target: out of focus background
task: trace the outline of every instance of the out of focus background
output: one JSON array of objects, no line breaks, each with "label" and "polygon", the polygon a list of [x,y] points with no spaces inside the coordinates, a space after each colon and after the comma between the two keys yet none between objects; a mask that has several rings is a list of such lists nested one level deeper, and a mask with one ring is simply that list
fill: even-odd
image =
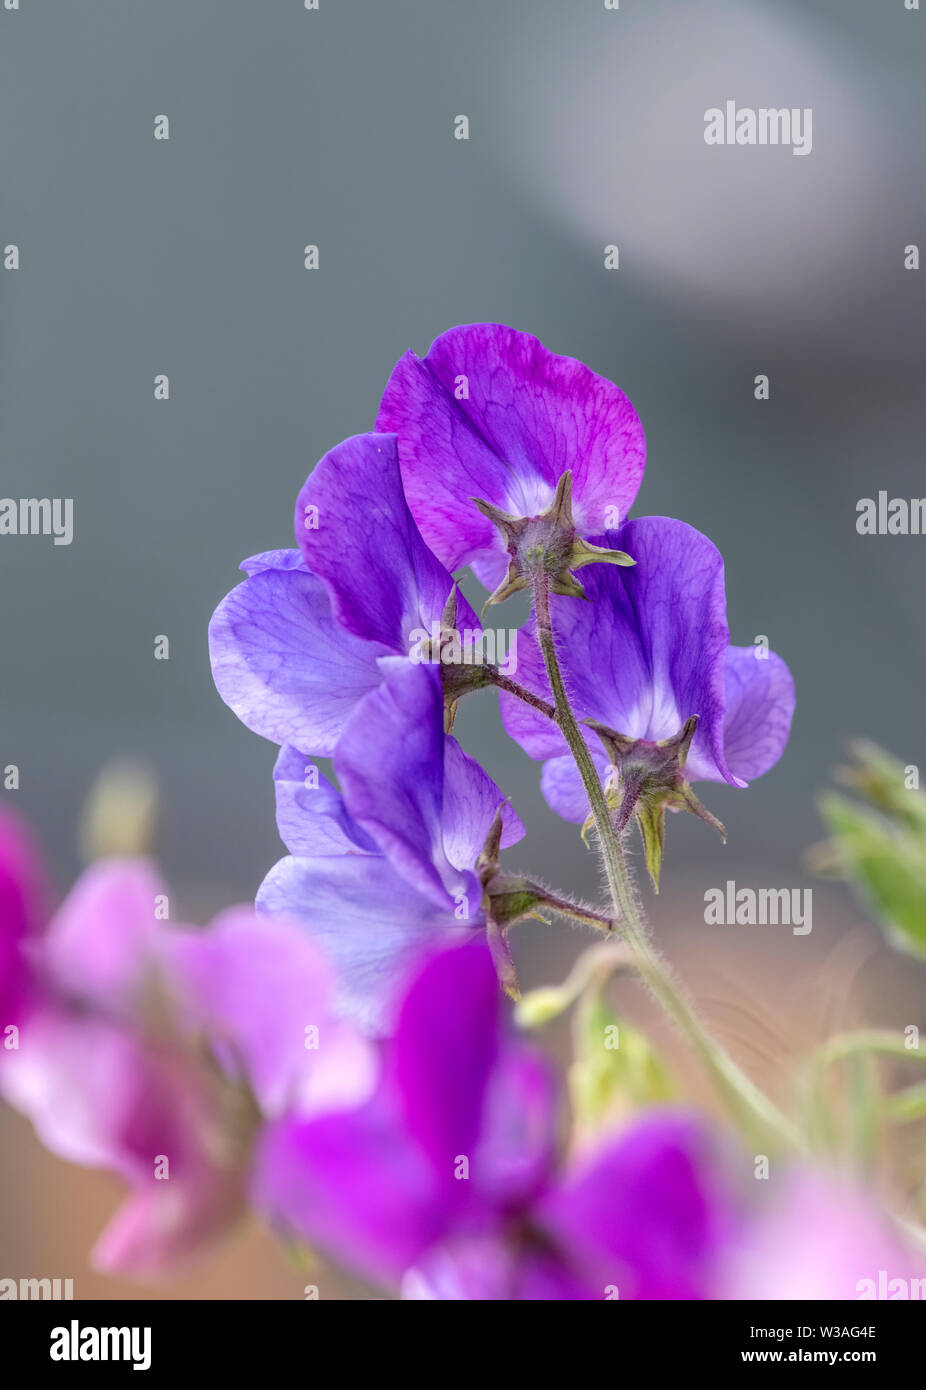
[{"label": "out of focus background", "polygon": [[[185,917],[203,920],[228,902],[249,899],[280,851],[269,777],[275,749],[244,729],[218,699],[209,674],[205,626],[247,554],[291,543],[294,497],[314,461],[344,436],[371,428],[393,362],[455,323],[494,319],[528,331],[619,383],[636,404],[648,436],[648,471],[634,512],[679,516],[706,532],[725,554],[731,635],[742,645],[764,635],[792,666],[799,700],[792,738],[782,763],[745,793],[710,786],[703,797],[729,828],[726,847],[694,818],[673,818],[654,928],[720,1035],[760,1080],[785,1085],[788,1059],[832,1028],[861,1020],[926,1026],[926,972],[887,952],[846,891],[815,882],[804,857],[822,832],[814,804],[851,736],[876,738],[907,764],[922,765],[926,649],[922,637],[926,537],[857,535],[859,498],[924,496],[925,272],[905,269],[905,247],[926,245],[926,15],[892,0],[620,0],[358,0],[158,0],[26,0],[0,11],[0,247],[19,247],[20,270],[0,270],[0,494],[74,498],[76,535],[70,547],[39,537],[0,537],[1,764],[20,767],[20,789],[0,793],[38,828],[63,891],[81,866],[76,824],[94,778],[116,758],[141,760],[161,786],[158,850]],[[126,1287],[89,1271],[85,1252],[119,1197],[114,1183],[48,1157],[19,1118],[0,1113],[0,1275],[74,1277],[78,1296],[300,1297],[303,1279],[259,1232],[243,1233],[216,1262],[164,1291]],[[512,797],[530,833],[511,861],[585,895],[597,893],[597,869],[576,834],[541,803],[537,767],[503,737],[493,698],[462,707],[458,732]],[[744,886],[813,888],[813,931],[704,925],[703,891],[731,879]],[[813,108],[813,151],[704,145],[704,111],[725,105]],[[559,978],[581,944],[564,929],[531,924],[516,941],[526,984]],[[648,1004],[630,988],[625,1008],[643,1021]],[[319,247],[318,270],[303,268],[306,244]],[[754,399],[756,375],[769,377],[770,399]],[[169,637],[169,661],[153,659],[157,636]],[[453,138],[456,116],[469,117],[469,140]],[[154,399],[158,375],[169,376],[169,401]],[[619,247],[619,270],[605,269],[606,246]],[[169,117],[169,141],[153,138],[160,115]]]}]

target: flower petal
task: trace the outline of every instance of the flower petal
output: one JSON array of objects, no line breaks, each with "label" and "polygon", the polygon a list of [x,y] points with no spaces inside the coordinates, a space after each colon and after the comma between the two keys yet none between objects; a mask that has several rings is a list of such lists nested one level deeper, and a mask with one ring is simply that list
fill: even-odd
[{"label": "flower petal", "polygon": [[170,1183],[150,1177],[136,1186],[102,1233],[90,1253],[90,1267],[113,1276],[155,1282],[177,1276],[193,1258],[204,1254],[245,1215],[245,1187],[241,1170],[212,1165],[204,1161],[186,1173],[183,1181],[172,1175]]},{"label": "flower petal", "polygon": [[0,811],[0,1033],[8,1024],[17,1023],[33,989],[33,973],[24,949],[45,923],[50,903],[50,892],[40,851],[24,822],[5,809]]},{"label": "flower petal", "polygon": [[618,1286],[620,1299],[699,1299],[711,1295],[718,1257],[726,1248],[732,1228],[731,1208],[722,1192],[700,1124],[688,1115],[653,1112],[603,1148],[573,1174],[539,1208],[538,1217],[563,1248],[570,1250],[604,1297],[607,1286]]},{"label": "flower petal", "polygon": [[270,1126],[263,1137],[256,1163],[253,1199],[275,1224],[336,1255],[340,1263],[390,1286],[445,1232],[453,1211],[444,1205],[444,1187],[422,1154],[398,1124],[391,1109],[378,1097],[356,1111],[317,1118],[307,1122],[289,1121]]},{"label": "flower petal", "polygon": [[796,1168],[781,1175],[764,1207],[744,1230],[739,1249],[725,1266],[723,1286],[717,1290],[717,1298],[773,1300],[830,1300],[853,1301],[863,1298],[915,1298],[913,1281],[922,1281],[926,1272],[926,1256],[877,1206],[870,1196],[843,1173]]},{"label": "flower petal", "polygon": [[[430,630],[431,623],[440,619],[453,584],[453,578],[423,541],[404,497],[394,435],[384,434],[354,435],[322,457],[301,490],[296,509],[296,536],[309,569],[326,582],[337,618],[353,634],[381,644],[395,654],[407,655],[416,644],[415,630]],[[459,598],[466,626],[479,626],[468,604]]]},{"label": "flower petal", "polygon": [[788,740],[795,704],[794,682],[786,664],[776,653],[769,650],[761,660],[756,647],[730,647],[727,654],[726,673],[726,708],[724,728],[724,750],[728,765],[734,776],[745,781],[765,773],[778,761]]},{"label": "flower petal", "polygon": [[152,966],[154,945],[159,926],[155,913],[165,889],[153,866],[145,860],[102,860],[90,866],[77,881],[42,938],[39,959],[62,994],[90,1003],[108,1015],[131,1012],[147,972]]},{"label": "flower petal", "polygon": [[309,857],[362,852],[377,852],[376,844],[350,816],[340,793],[307,756],[286,745],[280,751],[273,770],[276,802],[276,819],[280,835],[291,855]]},{"label": "flower petal", "polygon": [[522,1207],[537,1196],[547,1182],[553,1163],[556,1139],[556,1097],[551,1071],[545,1061],[525,1047],[508,1043],[500,1052],[487,1088],[480,1140],[473,1168],[473,1175],[481,1194],[502,1210]]},{"label": "flower petal", "polygon": [[484,845],[497,813],[501,808],[502,822],[501,848],[505,848],[520,841],[526,833],[524,825],[501,791],[477,761],[464,751],[452,736],[444,739],[444,780],[442,829],[444,850],[451,864],[460,871],[471,869]]},{"label": "flower petal", "polygon": [[[590,564],[581,574],[589,602],[553,596],[551,606],[557,649],[577,719],[593,718],[632,738],[657,741],[678,733],[689,716],[700,716],[687,764],[689,779],[725,780],[740,786],[743,780],[729,768],[724,750],[727,687],[735,694],[746,679],[741,663],[735,659],[728,678],[728,634],[722,558],[708,538],[684,523],[669,518],[649,517],[631,521],[607,537],[610,544],[630,553],[637,563],[629,568]],[[741,763],[753,740],[779,750],[787,705],[787,672],[778,658],[768,663],[768,687],[760,679],[750,700],[739,698],[734,743]],[[501,698],[505,726],[532,757],[561,755],[563,746],[532,709],[504,694]],[[530,688],[548,699],[548,687],[541,671],[533,619],[519,635],[519,678]]]},{"label": "flower petal", "polygon": [[[541,788],[548,805],[565,820],[581,826],[589,816],[590,807],[588,798],[579,773],[571,754],[547,760],[544,765],[541,778]],[[592,759],[599,773],[599,779],[604,785],[609,767],[602,749],[591,749]]]},{"label": "flower petal", "polygon": [[302,1113],[358,1104],[370,1094],[376,1074],[372,1050],[346,1025],[332,1018],[333,973],[320,948],[300,929],[282,920],[257,920],[251,910],[241,909],[225,913],[206,931],[173,932],[165,944],[165,963],[188,1011],[187,1023],[213,1039],[219,1055],[230,1044],[233,1069],[243,1064],[254,1095],[264,1115],[274,1118],[291,1109]]},{"label": "flower petal", "polygon": [[220,695],[249,729],[278,744],[290,744],[314,755],[331,755],[349,714],[360,699],[379,683],[376,660],[385,649],[350,634],[335,620],[324,584],[301,567],[262,569],[237,587],[218,606],[210,624],[209,639],[213,676]]},{"label": "flower petal", "polygon": [[468,940],[481,921],[458,921],[412,887],[385,859],[370,854],[312,859],[286,858],[269,871],[258,892],[256,905],[263,914],[284,916],[304,928],[318,941],[335,968],[337,980],[337,1011],[369,1033],[380,1034],[390,1031],[399,992],[415,965],[426,952]]},{"label": "flower petal", "polygon": [[345,729],[335,754],[335,769],[351,814],[411,884],[445,910],[453,910],[454,899],[474,891],[472,883],[448,860],[443,841],[444,770],[444,707],[439,668],[397,658],[379,663],[384,683],[359,705]]},{"label": "flower petal", "polygon": [[490,952],[483,943],[473,943],[454,950],[443,951],[424,965],[403,1000],[389,1062],[390,1078],[397,1091],[406,1130],[429,1157],[434,1168],[454,1188],[454,1169],[462,1158],[474,1168],[476,1149],[481,1135],[489,1084],[499,1054],[501,995]]},{"label": "flower petal", "polygon": [[600,534],[628,514],[644,472],[645,442],[641,423],[630,400],[617,387],[574,359],[550,353],[536,338],[495,323],[455,327],[436,339],[423,360],[408,352],[397,364],[386,387],[376,428],[398,434],[402,473],[409,505],[426,541],[451,571],[468,562],[487,586],[495,587],[505,570],[503,548],[496,529],[471,503],[475,496],[517,515],[536,515],[550,503],[559,476],[572,469],[574,516],[584,535]]}]

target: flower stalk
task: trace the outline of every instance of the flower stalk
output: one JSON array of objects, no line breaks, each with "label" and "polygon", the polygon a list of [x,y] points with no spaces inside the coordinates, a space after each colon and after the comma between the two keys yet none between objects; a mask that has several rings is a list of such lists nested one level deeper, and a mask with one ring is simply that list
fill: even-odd
[{"label": "flower stalk", "polygon": [[538,638],[554,701],[554,716],[572,754],[589,800],[600,852],[620,933],[641,977],[711,1075],[721,1095],[746,1132],[762,1142],[797,1146],[801,1143],[798,1131],[739,1067],[710,1034],[652,946],[624,852],[621,835],[614,831],[606,797],[586,742],[570,704],[557,655],[550,604],[550,587],[541,556],[533,569],[532,580]]}]

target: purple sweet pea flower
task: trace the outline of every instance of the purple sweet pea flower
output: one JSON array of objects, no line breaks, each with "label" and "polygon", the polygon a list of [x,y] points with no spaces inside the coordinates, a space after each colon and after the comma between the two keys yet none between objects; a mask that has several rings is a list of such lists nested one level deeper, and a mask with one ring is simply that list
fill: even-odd
[{"label": "purple sweet pea flower", "polygon": [[322,946],[338,972],[340,1007],[368,1032],[379,1033],[389,1028],[391,1000],[421,954],[485,932],[481,885],[475,873],[476,862],[498,813],[502,816],[502,847],[521,839],[524,828],[486,772],[443,732],[443,700],[438,670],[391,657],[380,662],[381,685],[359,703],[341,735],[334,761],[340,793],[296,749],[283,748],[275,768],[278,827],[290,854],[271,870],[257,894],[257,910],[302,924]]},{"label": "purple sweet pea flower", "polygon": [[[558,655],[577,719],[591,718],[630,738],[654,743],[675,736],[692,714],[699,720],[684,770],[687,780],[725,781],[740,788],[772,767],[785,748],[794,707],[794,684],[785,663],[774,653],[730,645],[721,554],[705,536],[680,521],[655,516],[632,520],[607,538],[613,546],[632,553],[637,562],[633,569],[594,564],[582,573],[589,601],[552,596],[551,608]],[[519,700],[502,693],[502,714],[507,730],[532,758],[545,761],[542,784],[547,802],[565,819],[579,823],[588,816],[588,802],[572,759],[556,726]],[[551,698],[532,618],[518,637],[519,681],[535,694]],[[589,729],[587,736],[592,755],[604,783],[609,761],[599,741]]]},{"label": "purple sweet pea flower", "polygon": [[[394,436],[362,434],[342,442],[317,464],[298,497],[296,528],[299,550],[271,551],[244,561],[241,567],[249,576],[218,606],[208,630],[214,680],[222,698],[251,730],[282,746],[288,745],[315,756],[331,755],[356,703],[381,684],[380,658],[390,656],[410,657],[419,640],[414,635],[439,623],[455,581],[423,542],[404,499]],[[469,604],[457,596],[459,626],[477,633],[480,626]]]},{"label": "purple sweet pea flower", "polygon": [[471,502],[477,497],[521,518],[540,514],[551,504],[558,480],[570,469],[573,477],[573,514],[580,535],[598,536],[623,521],[636,495],[644,472],[645,444],[642,426],[630,399],[614,385],[574,359],[551,354],[536,338],[495,323],[454,327],[437,338],[423,360],[409,351],[397,364],[385,389],[376,429],[398,434],[400,463],[409,506],[427,544],[451,571],[469,563],[484,584],[494,590],[505,571],[504,545],[492,524]]},{"label": "purple sweet pea flower", "polygon": [[486,947],[476,943],[439,954],[425,965],[404,998],[377,1092],[364,1107],[308,1121],[285,1121],[266,1132],[257,1169],[256,1199],[275,1221],[331,1251],[349,1267],[412,1298],[535,1299],[654,1298],[698,1298],[709,1293],[716,1258],[732,1230],[730,1211],[709,1165],[704,1135],[691,1117],[667,1111],[650,1116],[561,1176],[555,1170],[553,1093],[547,1069],[534,1055],[507,1037],[502,1025],[494,967]]},{"label": "purple sweet pea flower", "polygon": [[[18,952],[25,1001],[15,1033],[0,1051],[0,1094],[30,1118],[45,1146],[71,1162],[110,1170],[128,1182],[130,1195],[94,1247],[93,1262],[102,1269],[143,1278],[161,1277],[217,1239],[244,1213],[251,1147],[261,1118],[310,1112],[359,1101],[375,1082],[370,1047],[329,1014],[329,968],[302,931],[282,923],[258,923],[245,908],[224,915],[209,931],[170,927],[156,918],[156,905],[167,901],[152,867],[139,861],[108,861],[86,871],[49,925]],[[309,1048],[306,1029],[317,1029],[318,1047]],[[10,919],[3,917],[0,936],[9,943]]]}]

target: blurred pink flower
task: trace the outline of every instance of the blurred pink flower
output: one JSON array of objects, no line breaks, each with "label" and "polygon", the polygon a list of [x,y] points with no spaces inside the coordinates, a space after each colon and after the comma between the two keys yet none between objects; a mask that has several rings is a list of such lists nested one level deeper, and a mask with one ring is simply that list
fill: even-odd
[{"label": "blurred pink flower", "polygon": [[911,1297],[911,1281],[926,1275],[926,1255],[908,1243],[869,1196],[843,1175],[801,1169],[788,1175],[778,1196],[773,1194],[761,1214],[749,1227],[746,1242],[728,1262],[718,1297],[736,1299],[787,1300],[856,1300],[892,1296],[882,1291],[896,1281],[893,1297]]},{"label": "blurred pink flower", "polygon": [[[0,1055],[0,1094],[31,1119],[43,1144],[66,1160],[116,1172],[130,1185],[130,1196],[100,1237],[91,1258],[98,1268],[142,1278],[158,1278],[226,1232],[245,1210],[252,1144],[264,1119],[359,1103],[375,1081],[374,1053],[329,1010],[331,979],[327,963],[304,933],[284,922],[258,922],[248,908],[228,911],[208,929],[170,926],[164,919],[168,899],[152,865],[134,860],[100,862],[86,871],[44,931],[37,931],[33,908],[36,861],[25,850],[29,840],[3,822],[0,840],[0,961],[4,962],[6,1027]],[[17,1001],[13,1018],[6,997]]]}]

